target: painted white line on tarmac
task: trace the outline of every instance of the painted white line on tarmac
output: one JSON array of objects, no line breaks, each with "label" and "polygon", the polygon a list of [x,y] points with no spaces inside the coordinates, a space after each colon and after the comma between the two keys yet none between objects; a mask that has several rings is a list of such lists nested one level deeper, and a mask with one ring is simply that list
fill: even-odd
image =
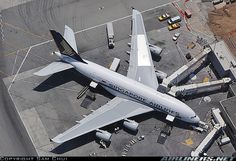
[{"label": "painted white line on tarmac", "polygon": [[4,41],[4,37],[3,26],[2,14],[0,12],[0,31],[1,29],[0,33],[1,31],[1,37],[2,41]]},{"label": "painted white line on tarmac", "polygon": [[[108,22],[104,22],[106,23],[101,24],[91,27],[81,30],[75,32],[75,34],[77,34],[85,31],[99,27],[107,24]],[[146,9],[148,10],[141,11],[141,13],[145,13],[145,12],[153,10],[157,8],[159,8],[170,4],[173,2],[168,2],[170,3],[166,3],[162,5],[160,5],[152,8]],[[110,21],[109,22],[114,22],[119,21],[130,17],[133,15],[130,15],[123,17]]]},{"label": "painted white line on tarmac", "polygon": [[11,75],[13,75],[15,67],[15,66],[17,59],[19,51],[18,49],[16,55],[14,62],[12,70]]},{"label": "painted white line on tarmac", "polygon": [[[108,22],[105,22],[105,23],[94,26],[84,29],[77,31],[74,33],[77,34],[91,29],[95,29],[94,28],[102,26],[107,24]],[[146,13],[144,12],[150,11],[154,9],[159,8],[170,4],[173,2],[169,2],[164,4],[151,8],[141,11],[141,13]],[[40,46],[38,45],[43,45],[52,41],[54,40],[52,39],[41,43],[39,43],[34,45],[29,47],[29,48],[31,47]],[[133,15],[130,15],[123,17],[110,21],[109,22],[114,22],[128,18],[132,16]],[[179,0],[176,2],[181,1]]]},{"label": "painted white line on tarmac", "polygon": [[27,52],[22,62],[21,63],[21,64],[16,73],[11,82],[11,83],[8,88],[8,92],[9,92],[11,87],[15,80],[18,75],[18,74],[24,63],[32,47],[30,47]]},{"label": "painted white line on tarmac", "polygon": [[18,74],[20,71],[26,59],[29,54],[30,50],[35,47],[45,44],[52,41],[53,40],[50,40],[37,44],[34,45],[29,48],[22,62],[21,63],[21,64],[16,73],[14,77],[11,82],[11,83],[8,88],[8,91],[10,91],[10,89],[15,80],[18,75]]}]

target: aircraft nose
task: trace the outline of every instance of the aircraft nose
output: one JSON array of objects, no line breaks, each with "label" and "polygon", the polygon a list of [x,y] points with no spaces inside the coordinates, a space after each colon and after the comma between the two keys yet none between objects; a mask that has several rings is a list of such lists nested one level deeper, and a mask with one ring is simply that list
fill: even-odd
[{"label": "aircraft nose", "polygon": [[199,123],[200,119],[197,115],[193,120],[195,124],[196,123]]}]

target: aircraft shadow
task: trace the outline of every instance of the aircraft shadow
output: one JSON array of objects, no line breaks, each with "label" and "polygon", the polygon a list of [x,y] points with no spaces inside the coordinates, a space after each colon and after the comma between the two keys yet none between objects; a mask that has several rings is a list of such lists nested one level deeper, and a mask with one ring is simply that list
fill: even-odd
[{"label": "aircraft shadow", "polygon": [[111,99],[115,97],[114,96],[104,89],[102,86],[98,85],[96,88],[96,89],[89,88],[91,89],[89,90],[95,93],[95,94],[99,94]]},{"label": "aircraft shadow", "polygon": [[175,118],[176,119],[172,122],[171,122],[167,120],[166,121],[166,117],[167,115],[161,112],[155,111],[154,111],[144,114],[139,115],[132,118],[130,119],[134,119],[134,120],[139,123],[151,118],[155,118],[157,120],[167,124],[171,126],[172,126],[184,129],[189,129],[187,130],[191,129],[191,127],[189,123],[179,120]]},{"label": "aircraft shadow", "polygon": [[39,85],[32,90],[34,90],[40,92],[44,92],[56,87],[57,87],[68,82],[73,81],[77,82],[77,83],[82,85],[85,86],[89,84],[90,82],[90,80],[78,72],[74,69],[69,69],[64,71],[56,73],[52,75]]},{"label": "aircraft shadow", "polygon": [[[96,138],[96,132],[94,131],[89,133],[88,133],[84,135],[78,137],[63,143],[59,145],[50,152],[57,154],[62,154],[84,145],[94,141],[99,144],[100,139]],[[115,132],[114,129],[116,127],[121,123],[117,122],[113,124],[111,124],[102,128],[102,130],[105,130],[113,134]],[[107,147],[111,146],[110,145],[110,143],[106,143]],[[101,146],[100,147],[101,149]]]},{"label": "aircraft shadow", "polygon": [[[91,80],[74,69],[69,69],[64,71],[56,73],[52,75],[36,87],[33,90],[40,92],[44,92],[59,86],[71,81],[74,81],[83,86],[88,86],[91,81]],[[111,99],[115,97],[112,95],[99,85],[94,89],[90,88],[90,90],[96,94],[98,93],[98,94],[102,95]]]},{"label": "aircraft shadow", "polygon": [[[99,143],[98,139],[95,136],[95,131],[91,132],[73,139],[61,144],[52,150],[51,152],[57,154],[62,154],[72,150],[76,148],[80,147],[93,141]],[[177,119],[174,120],[174,122],[170,122],[165,119],[167,115],[160,112],[154,111],[148,113],[139,115],[131,118],[133,120],[134,120],[139,123],[146,120],[151,118],[155,118],[155,119],[163,122],[169,125],[170,126],[176,127],[189,130],[191,129],[190,124]],[[113,124],[107,126],[103,128],[102,129],[107,131],[113,134],[115,131],[114,132],[115,127],[119,127],[119,129],[122,129],[128,133],[132,135],[136,135],[138,131],[135,132],[125,129],[122,124],[123,122],[124,121],[120,121]]]}]

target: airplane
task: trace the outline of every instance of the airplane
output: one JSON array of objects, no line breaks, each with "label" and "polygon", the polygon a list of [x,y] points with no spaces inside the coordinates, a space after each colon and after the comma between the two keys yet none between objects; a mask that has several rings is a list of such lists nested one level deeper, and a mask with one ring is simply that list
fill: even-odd
[{"label": "airplane", "polygon": [[177,99],[164,93],[157,91],[158,83],[147,40],[147,38],[142,16],[140,12],[134,9],[132,11],[132,27],[131,46],[129,66],[127,76],[122,75],[90,61],[81,58],[81,57],[78,53],[74,33],[72,29],[67,26],[65,28],[64,37],[58,32],[54,30],[50,30],[52,36],[60,52],[54,52],[60,59],[61,61],[53,62],[44,68],[33,74],[40,76],[45,76],[69,69],[73,68],[82,74],[103,87],[106,90],[116,97],[84,118],[71,128],[51,139],[54,142],[59,144],[96,130],[96,137],[110,143],[112,134],[107,131],[99,129],[103,127],[119,121],[123,121],[123,126],[132,131],[137,131],[139,124],[135,121],[128,118],[153,111],[157,111],[162,112],[167,115],[166,120],[173,122],[175,118],[198,126],[200,119],[196,114],[189,106]]}]

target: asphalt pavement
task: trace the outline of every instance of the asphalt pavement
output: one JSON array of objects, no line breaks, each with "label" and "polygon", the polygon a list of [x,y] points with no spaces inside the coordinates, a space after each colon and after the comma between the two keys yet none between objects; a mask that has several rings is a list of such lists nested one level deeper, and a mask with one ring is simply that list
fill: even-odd
[{"label": "asphalt pavement", "polygon": [[[33,155],[29,147],[25,141],[24,136],[22,134],[20,126],[19,127],[20,122],[14,114],[14,110],[13,112],[14,107],[12,107],[11,101],[3,83],[2,78],[4,77],[1,73],[0,76],[0,80],[1,78],[0,85],[0,156],[20,156]],[[0,66],[4,66],[4,61],[0,61]],[[0,59],[3,60],[3,56],[1,55],[0,54]]]},{"label": "asphalt pavement", "polygon": [[[105,23],[131,14],[130,9],[133,6],[141,11],[163,4],[163,1],[157,1],[153,2],[150,0],[146,2],[140,0],[135,2],[131,0],[126,2],[112,1],[97,1],[97,3],[93,3],[92,1],[82,0],[79,3],[73,0],[61,1],[52,0],[48,1],[42,0],[20,5],[14,0],[10,0],[6,3],[5,0],[0,2],[1,13],[4,24],[3,28],[4,32],[4,40],[0,39],[0,80],[1,78],[0,95],[0,155],[30,155],[34,154],[30,140],[19,117],[14,110],[11,100],[2,82],[2,78],[12,75],[12,66],[14,63],[15,57],[5,57],[4,54],[12,52],[16,47],[18,50],[18,47],[22,49],[30,45],[39,43],[48,39],[48,29],[51,28],[59,29],[59,31],[63,29],[65,24],[69,25],[76,31],[82,30],[87,28]],[[87,35],[85,31],[83,34],[80,34],[80,40],[78,44],[81,52],[86,51],[91,48],[88,42],[92,40],[88,36],[94,37],[91,35]],[[24,65],[20,72],[27,70],[29,65],[33,65],[33,68],[43,65],[48,62],[41,63],[36,63]],[[22,58],[21,53],[25,53],[27,51],[20,51],[16,62],[15,71],[17,70]],[[93,42],[96,47],[103,45],[95,39]],[[123,36],[127,36],[129,34],[125,33],[117,36],[117,40]],[[21,3],[28,1],[29,0],[22,0]],[[33,54],[38,53],[34,49]],[[37,21],[43,18],[43,21]],[[37,62],[41,59],[37,58]],[[36,36],[38,35],[45,35],[43,36]],[[80,47],[84,45],[86,47]]]},{"label": "asphalt pavement", "polygon": [[[4,77],[8,76],[6,73],[0,70],[0,156],[23,156],[34,155],[35,153],[29,145],[32,145],[28,143],[29,139],[30,138],[26,139],[24,138],[28,135],[24,135],[25,131],[22,131],[21,125],[21,121],[16,117],[14,109],[15,109],[12,105],[9,94],[8,95],[7,90],[2,80]],[[13,0],[2,0],[0,3],[0,12],[1,14],[2,10],[25,2],[30,0],[19,1]],[[4,60],[5,58],[1,52],[0,54],[0,67],[1,69],[6,66],[6,62]],[[2,51],[2,39],[0,39],[0,51]]]}]

